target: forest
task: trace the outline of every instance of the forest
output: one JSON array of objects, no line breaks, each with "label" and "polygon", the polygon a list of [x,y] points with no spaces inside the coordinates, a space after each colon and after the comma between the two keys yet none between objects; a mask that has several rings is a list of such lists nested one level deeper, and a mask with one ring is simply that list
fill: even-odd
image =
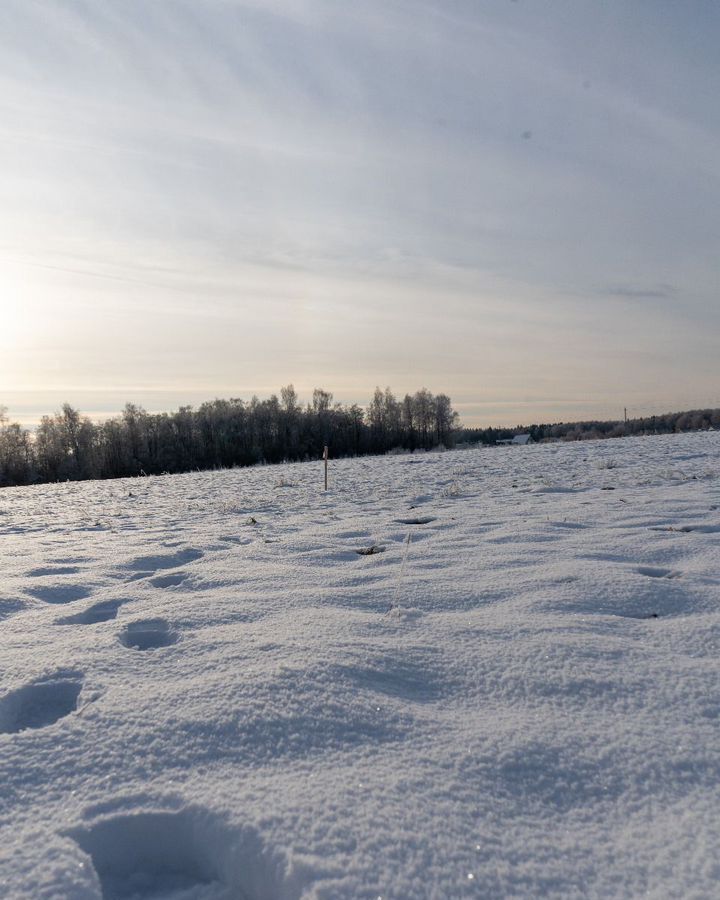
[{"label": "forest", "polygon": [[398,401],[390,389],[377,388],[367,408],[333,403],[333,394],[322,389],[314,389],[311,402],[303,406],[292,384],[265,400],[219,399],[203,403],[196,409],[186,405],[171,413],[151,413],[129,402],[119,416],[95,423],[66,403],[58,413],[44,416],[34,432],[10,422],[0,406],[0,487],[71,480],[98,479],[179,472],[319,458],[326,444],[332,457],[380,454],[396,449],[411,451],[452,445],[459,420],[446,394],[435,395],[424,388]]},{"label": "forest", "polygon": [[519,426],[511,428],[462,428],[456,435],[456,444],[478,444],[495,445],[497,441],[510,438],[519,433],[530,433],[533,442],[570,441],[612,438],[634,435],[660,434],[715,429],[720,429],[720,408],[714,408],[670,413],[634,418],[626,420],[587,421]]},{"label": "forest", "polygon": [[67,403],[56,414],[44,416],[34,432],[8,420],[4,407],[0,406],[0,487],[73,480],[98,479],[181,472],[320,458],[325,444],[334,458],[479,444],[491,445],[520,433],[530,433],[534,442],[570,441],[713,429],[720,429],[720,409],[693,410],[632,419],[543,424],[505,428],[463,428],[447,394],[433,394],[425,388],[397,400],[390,388],[376,389],[368,406],[334,404],[332,392],[314,389],[311,402],[302,405],[292,384],[265,400],[217,399],[203,403],[196,409],[186,405],[171,413],[151,413],[129,402],[120,415],[95,423]]}]

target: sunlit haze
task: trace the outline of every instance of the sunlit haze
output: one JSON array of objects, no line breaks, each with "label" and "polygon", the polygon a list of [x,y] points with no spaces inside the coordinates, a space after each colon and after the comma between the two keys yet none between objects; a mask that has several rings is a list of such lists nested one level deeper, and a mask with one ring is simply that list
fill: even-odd
[{"label": "sunlit haze", "polygon": [[469,0],[305,0],[175,0],[171,3],[6,0],[0,11],[0,399],[14,419],[29,425],[67,400],[94,417],[110,415],[130,400],[156,411],[218,397],[267,396],[291,381],[303,399],[322,386],[342,402],[367,404],[375,385],[390,385],[398,395],[424,387],[449,394],[465,425],[619,417],[720,404],[718,236],[720,232],[720,6],[714,2],[527,0],[480,3]]}]

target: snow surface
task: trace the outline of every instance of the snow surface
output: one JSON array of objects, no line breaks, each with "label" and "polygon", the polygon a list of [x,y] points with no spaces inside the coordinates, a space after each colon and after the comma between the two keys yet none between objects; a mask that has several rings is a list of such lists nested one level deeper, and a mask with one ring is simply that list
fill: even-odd
[{"label": "snow surface", "polygon": [[720,897],[720,433],[500,448],[331,462],[331,490],[323,494],[321,463],[93,483],[73,483],[0,491],[2,574],[0,585],[0,895],[5,898],[173,898],[179,900],[338,898],[615,897]]}]

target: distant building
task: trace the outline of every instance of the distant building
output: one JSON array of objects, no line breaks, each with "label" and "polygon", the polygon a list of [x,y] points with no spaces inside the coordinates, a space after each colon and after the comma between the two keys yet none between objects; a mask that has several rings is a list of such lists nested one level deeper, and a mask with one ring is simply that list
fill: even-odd
[{"label": "distant building", "polygon": [[530,433],[518,434],[510,439],[504,439],[495,441],[499,445],[525,445],[534,443]]}]

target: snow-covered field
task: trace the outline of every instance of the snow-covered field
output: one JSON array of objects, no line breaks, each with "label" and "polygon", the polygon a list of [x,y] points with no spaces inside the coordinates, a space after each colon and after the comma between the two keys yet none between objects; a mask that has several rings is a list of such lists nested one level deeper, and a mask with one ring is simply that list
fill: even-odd
[{"label": "snow-covered field", "polygon": [[720,897],[720,432],[563,445],[502,448],[331,462],[331,490],[323,493],[321,463],[95,483],[66,484],[0,491],[1,578],[0,583],[0,895],[4,898],[138,898],[280,900],[317,898],[616,897]]}]

